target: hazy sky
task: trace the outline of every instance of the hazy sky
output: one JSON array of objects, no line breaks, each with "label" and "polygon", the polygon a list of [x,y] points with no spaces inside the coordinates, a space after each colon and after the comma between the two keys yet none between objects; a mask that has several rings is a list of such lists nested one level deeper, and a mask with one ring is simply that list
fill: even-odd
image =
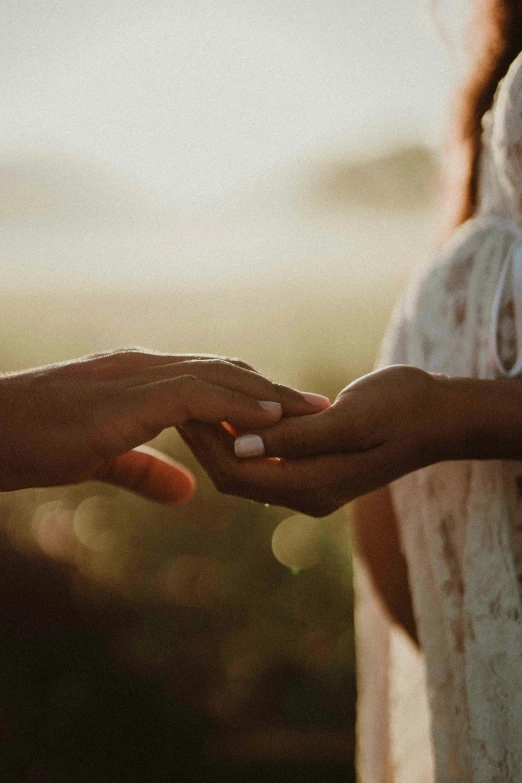
[{"label": "hazy sky", "polygon": [[[232,192],[244,183],[288,159],[337,139],[353,139],[355,151],[401,137],[439,141],[451,72],[449,57],[429,15],[429,0],[22,0],[2,0],[0,7],[0,147],[48,148],[110,163],[178,204],[199,204]],[[440,3],[442,17],[454,34],[470,0],[449,0]]]}]

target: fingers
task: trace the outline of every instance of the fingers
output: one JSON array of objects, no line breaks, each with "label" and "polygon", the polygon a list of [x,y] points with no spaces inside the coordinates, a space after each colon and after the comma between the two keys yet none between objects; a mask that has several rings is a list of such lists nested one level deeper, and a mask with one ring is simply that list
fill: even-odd
[{"label": "fingers", "polygon": [[126,366],[128,370],[136,369],[137,370],[148,368],[160,367],[166,365],[196,361],[223,362],[255,372],[254,368],[249,365],[238,358],[226,357],[205,353],[194,354],[188,353],[172,354],[157,352],[141,348],[130,348],[106,354],[106,358],[113,357],[113,362]]},{"label": "fingers", "polygon": [[328,399],[320,395],[309,394],[305,395],[288,387],[274,383],[251,369],[237,365],[216,357],[204,359],[197,357],[181,362],[150,365],[140,370],[139,374],[123,380],[124,385],[136,385],[178,377],[185,374],[192,375],[205,381],[249,396],[255,399],[280,403],[284,416],[302,416],[326,408],[329,404]]},{"label": "fingers", "polygon": [[329,409],[310,416],[284,419],[266,431],[241,435],[235,442],[235,455],[241,458],[272,456],[291,458],[298,458],[322,454],[333,454],[359,450],[359,439],[345,406],[333,404]]},{"label": "fingers", "polygon": [[155,450],[145,445],[106,462],[93,474],[92,479],[103,481],[132,491],[148,499],[168,505],[175,506],[182,505],[192,498],[195,488],[195,480],[193,475],[186,467]]},{"label": "fingers", "polygon": [[220,360],[239,367],[255,372],[251,366],[236,358],[229,358],[225,359],[211,354],[167,354],[139,348],[127,348],[118,350],[83,356],[74,360],[52,365],[44,369],[59,369],[64,377],[85,378],[107,380],[127,377],[146,369],[197,360]]},{"label": "fingers", "polygon": [[278,402],[282,407],[284,416],[297,416],[306,415],[328,407],[329,401],[325,396],[308,393],[301,393],[283,385],[274,383],[261,375],[239,359],[226,359],[210,355],[197,355],[183,354],[177,355],[159,354],[138,349],[128,349],[98,355],[88,356],[60,366],[59,371],[63,376],[80,379],[94,379],[104,381],[120,381],[122,386],[135,386],[185,375],[193,375],[206,381],[232,390],[239,391],[256,399]]},{"label": "fingers", "polygon": [[180,434],[208,474],[219,491],[261,502],[286,507],[316,516],[325,516],[344,504],[344,473],[339,457],[327,457],[304,459],[296,461],[262,459],[258,460],[239,460],[233,453],[233,438],[223,429],[198,422],[190,422],[180,430]]},{"label": "fingers", "polygon": [[283,506],[314,516],[325,516],[351,500],[391,481],[408,471],[402,455],[393,454],[389,443],[368,451],[349,454],[327,455],[292,460],[288,459],[267,459],[241,460],[234,456],[232,438],[225,430],[197,422],[191,422],[182,428],[182,436],[213,481],[219,491],[266,503]]},{"label": "fingers", "polygon": [[173,379],[162,380],[125,390],[123,399],[124,411],[122,417],[125,421],[124,428],[131,432],[132,443],[129,448],[151,439],[165,428],[182,425],[192,419],[218,424],[223,421],[228,422],[236,429],[241,430],[248,428],[262,428],[276,423],[282,415],[281,405],[277,402],[262,400],[256,400],[240,392],[209,383],[191,375],[184,375]]}]

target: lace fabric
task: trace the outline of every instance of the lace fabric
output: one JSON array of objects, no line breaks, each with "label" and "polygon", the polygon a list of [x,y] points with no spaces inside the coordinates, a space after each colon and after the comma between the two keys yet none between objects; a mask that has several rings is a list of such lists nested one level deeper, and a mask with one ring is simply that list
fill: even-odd
[{"label": "lace fabric", "polygon": [[[361,562],[356,564],[358,657],[359,663],[358,768],[360,783],[497,783],[522,780],[522,462],[478,461],[441,463],[400,478],[391,487],[404,552],[409,566],[411,592],[422,650],[422,656],[387,617]],[[485,123],[480,212],[457,231],[425,273],[414,282],[397,308],[382,349],[379,365],[404,363],[455,376],[490,378],[521,375],[522,359],[522,55],[517,58],[498,91],[493,108]]]}]

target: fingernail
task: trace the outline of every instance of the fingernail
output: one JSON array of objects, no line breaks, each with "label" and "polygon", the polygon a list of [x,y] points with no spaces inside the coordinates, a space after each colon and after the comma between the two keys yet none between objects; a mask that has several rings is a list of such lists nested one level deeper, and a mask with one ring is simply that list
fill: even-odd
[{"label": "fingernail", "polygon": [[244,458],[263,456],[265,452],[264,444],[262,438],[257,435],[242,435],[235,440],[234,447],[235,453],[237,457]]},{"label": "fingernail", "polygon": [[315,407],[323,409],[330,406],[330,401],[328,397],[314,393],[299,392],[309,403]]},{"label": "fingernail", "polygon": [[280,403],[272,401],[258,401],[259,406],[268,412],[282,414],[282,406]]}]

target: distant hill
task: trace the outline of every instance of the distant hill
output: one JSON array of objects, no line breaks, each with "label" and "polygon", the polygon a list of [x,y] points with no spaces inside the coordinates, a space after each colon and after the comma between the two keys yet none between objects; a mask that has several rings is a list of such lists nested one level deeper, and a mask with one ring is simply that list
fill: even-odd
[{"label": "distant hill", "polygon": [[323,200],[333,208],[343,208],[354,204],[374,210],[384,210],[392,212],[415,211],[431,206],[439,186],[439,161],[433,150],[422,145],[414,145],[400,148],[373,158],[354,162],[340,157],[324,164],[314,183],[313,193],[319,200]]},{"label": "distant hill", "polygon": [[[0,154],[0,221],[34,216],[51,215],[56,219],[97,220],[141,220],[145,217],[172,217],[173,206],[141,188],[111,166],[50,151]],[[261,195],[261,191],[286,191],[297,200],[303,195],[333,209],[356,205],[365,208],[398,212],[423,208],[431,205],[438,185],[438,161],[434,150],[422,145],[413,145],[398,148],[378,156],[359,160],[349,159],[349,148],[318,151],[308,157],[302,157],[261,178],[246,189],[248,201]]]},{"label": "distant hill", "polygon": [[209,289],[267,285],[306,285],[323,288],[367,285],[370,280],[395,287],[423,256],[428,244],[437,166],[433,151],[420,146],[406,147],[369,160],[350,161],[348,148],[343,145],[305,155],[256,181],[232,198],[200,208],[178,209],[149,193],[107,165],[47,152],[37,152],[0,155],[0,242],[4,288],[41,290],[79,288],[94,290],[102,287],[162,289],[186,285]]},{"label": "distant hill", "polygon": [[56,155],[0,156],[0,251],[2,259],[2,328],[0,336],[0,369],[12,369],[122,345],[140,344],[168,351],[204,351],[240,355],[286,381],[335,392],[352,377],[370,369],[394,299],[410,273],[428,254],[432,215],[430,182],[437,165],[431,151],[413,146],[367,161],[352,162],[339,148],[296,160],[261,179],[234,198],[204,208],[179,210],[156,199],[109,167]]},{"label": "distant hill", "polygon": [[102,226],[108,221],[128,223],[166,216],[173,209],[157,198],[146,192],[111,166],[98,162],[50,151],[34,151],[0,154],[0,223],[20,219],[48,217],[53,220],[74,221]]}]

